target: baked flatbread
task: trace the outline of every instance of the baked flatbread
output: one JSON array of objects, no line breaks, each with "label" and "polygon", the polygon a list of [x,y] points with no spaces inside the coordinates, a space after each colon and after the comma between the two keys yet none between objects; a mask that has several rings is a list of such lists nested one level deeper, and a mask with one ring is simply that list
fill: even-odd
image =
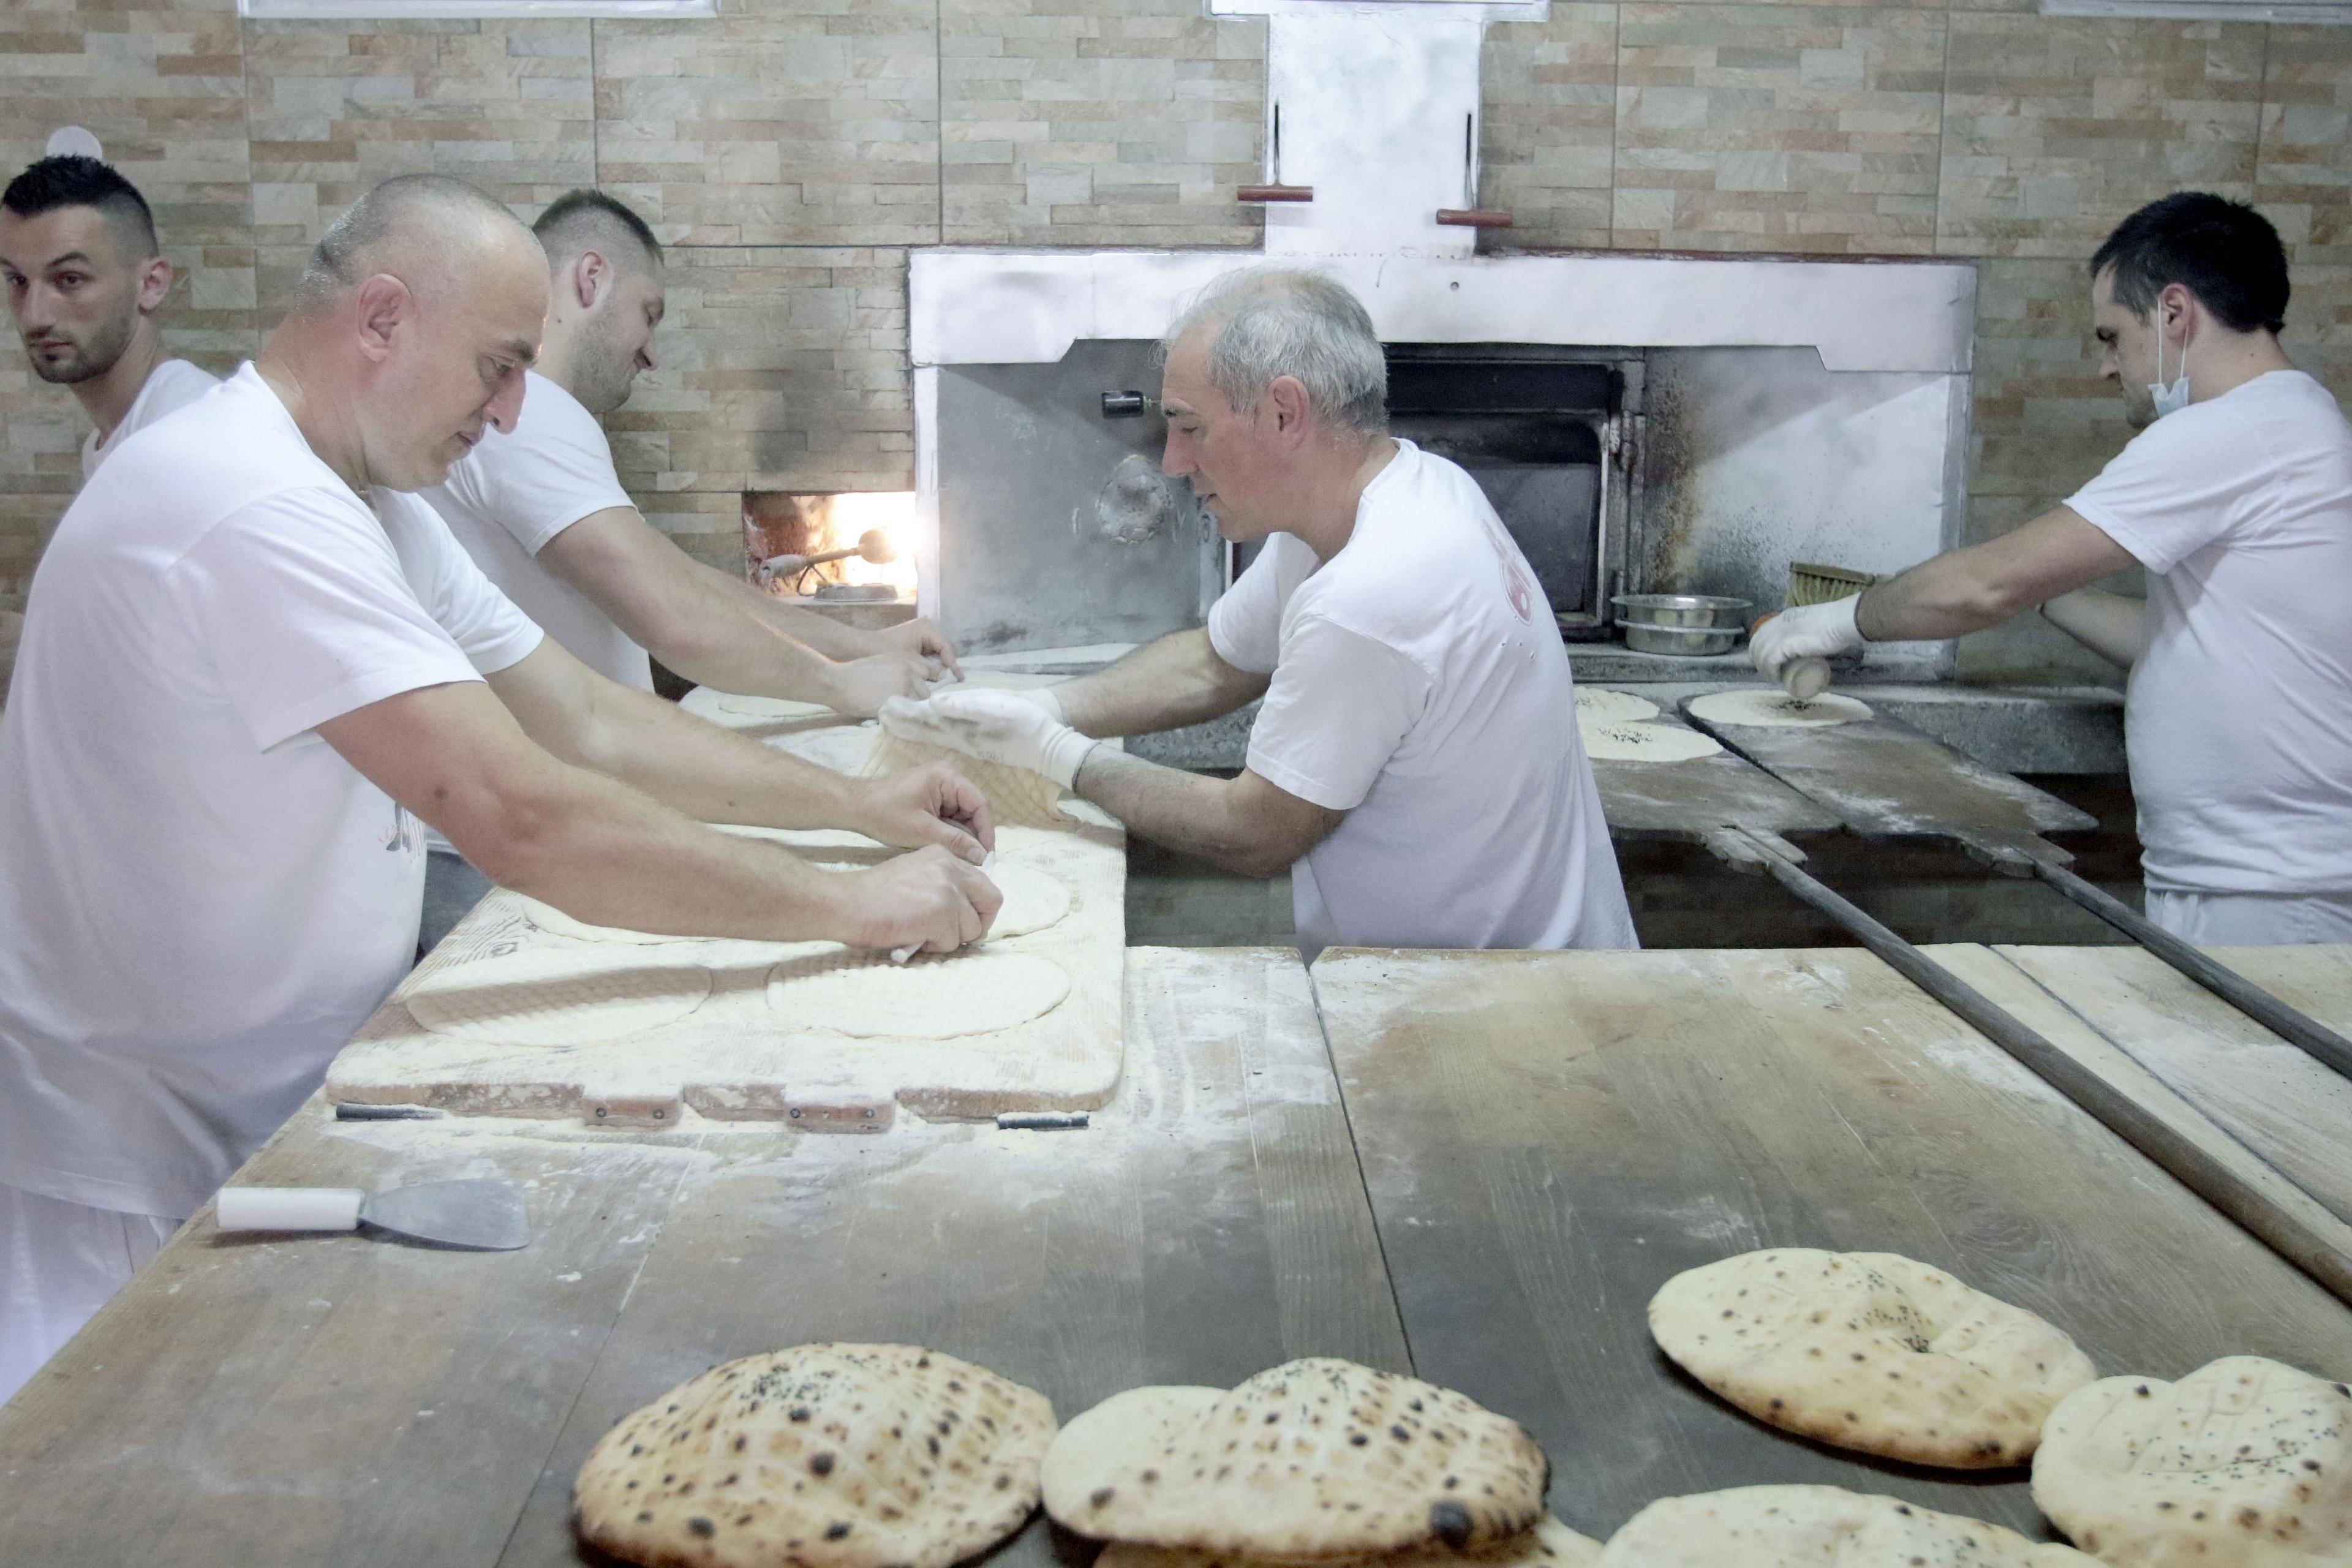
[{"label": "baked flatbread", "polygon": [[2305,1568],[2352,1563],[2352,1390],[2265,1358],[2241,1356],[2215,1361],[2174,1383],[2135,1377],[2105,1378],[2072,1394],[2050,1415],[2033,1466],[2032,1490],[2036,1503],[2077,1545],[2111,1563],[2140,1568]]},{"label": "baked flatbread", "polygon": [[1657,1500],[1635,1515],[1612,1538],[1599,1558],[1600,1568],[2099,1568],[2094,1559],[2065,1546],[2037,1543],[2007,1529],[1885,1497],[1858,1494],[1830,1487],[1791,1485],[1755,1487]]},{"label": "baked flatbread", "polygon": [[2036,1315],[1971,1289],[1948,1273],[1898,1255],[1786,1248],[1743,1254],[1678,1275],[1659,1290],[1648,1309],[1653,1336],[1666,1353],[1717,1394],[1762,1421],[1826,1443],[1916,1463],[1973,1468],[2023,1464],[2032,1454],[2046,1415],[2058,1401],[2096,1376],[2090,1360],[2064,1334]]},{"label": "baked flatbread", "polygon": [[956,1357],[898,1344],[814,1344],[722,1363],[616,1424],[588,1455],[573,1489],[573,1523],[583,1541],[622,1560],[648,1565],[700,1564],[715,1568],[940,1568],[980,1552],[1021,1527],[1038,1501],[1038,1465],[1056,1429],[1045,1397]]},{"label": "baked flatbread", "polygon": [[[1460,1553],[1442,1545],[1420,1547],[1402,1553],[1327,1560],[1318,1568],[1593,1568],[1601,1557],[1601,1543],[1580,1535],[1548,1514],[1536,1527],[1482,1552]],[[1111,1542],[1096,1559],[1095,1568],[1288,1568],[1283,1560]]]},{"label": "baked flatbread", "polygon": [[1286,1363],[1211,1399],[1200,1389],[1129,1391],[1098,1421],[1073,1421],[1084,1441],[1057,1442],[1044,1468],[1049,1513],[1083,1535],[1141,1544],[1266,1557],[1324,1559],[1395,1552],[1439,1542],[1456,1552],[1483,1550],[1536,1525],[1549,1476],[1542,1452],[1524,1429],[1454,1392],[1339,1360],[1320,1358]]}]

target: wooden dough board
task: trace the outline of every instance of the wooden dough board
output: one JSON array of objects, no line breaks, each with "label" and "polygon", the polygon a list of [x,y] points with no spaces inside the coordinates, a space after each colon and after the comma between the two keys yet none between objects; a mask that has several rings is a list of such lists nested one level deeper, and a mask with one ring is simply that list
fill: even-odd
[{"label": "wooden dough board", "polygon": [[[1731,827],[1768,836],[1835,831],[1842,824],[1836,816],[1732,752],[1726,752],[1685,762],[1593,760],[1592,766],[1611,835],[1621,839],[1669,838],[1706,843]],[[1641,723],[1689,727],[1672,716],[1663,715]]]},{"label": "wooden dough board", "polygon": [[[929,1118],[987,1118],[1006,1110],[1087,1110],[1106,1103],[1118,1079],[1122,1057],[1126,853],[1123,829],[1081,802],[1067,830],[1005,828],[997,835],[999,858],[1045,870],[1072,889],[1073,910],[1053,928],[990,945],[1052,960],[1070,976],[1070,995],[1038,1020],[991,1034],[937,1041],[862,1038],[793,1025],[767,1005],[766,973],[779,958],[821,948],[737,942],[605,945],[551,936],[529,924],[517,896],[498,889],[469,915],[362,1027],[328,1071],[330,1098],[375,1103],[422,1103],[473,1114],[580,1118],[601,1125],[675,1127],[683,1106],[719,1120],[785,1120],[806,1131],[884,1131],[900,1105]],[[401,1001],[420,979],[528,944],[608,952],[613,968],[700,956],[714,972],[713,995],[690,1016],[625,1041],[563,1048],[474,1045],[423,1030]],[[856,772],[872,741],[873,727],[827,714],[772,720],[729,712],[704,689],[686,700],[688,710],[839,772]],[[834,832],[782,836],[826,856],[869,861],[895,852],[854,835]]]},{"label": "wooden dough board", "polygon": [[[2166,1120],[2210,1144],[2211,1128],[2242,1144],[2254,1179],[2284,1177],[2344,1221],[2352,1221],[2352,1152],[2345,1135],[2352,1126],[2352,1084],[2137,946],[2080,948],[2006,946],[1935,948],[1927,951],[1998,1004]],[[2352,1027],[2352,947],[2319,945],[2212,950],[2219,961],[2334,1028]]]},{"label": "wooden dough board", "polygon": [[2096,818],[2021,781],[1987,767],[1892,717],[1882,715],[1847,724],[1819,728],[1779,728],[1717,723],[1693,716],[1695,724],[1839,817],[1848,828],[1868,837],[1942,837],[1996,858],[2037,858],[2066,864],[2073,857],[2041,839],[2045,833],[2087,831],[2097,827]]},{"label": "wooden dough board", "polygon": [[1467,953],[1327,951],[1311,973],[1418,1374],[1512,1415],[1534,1433],[1553,1461],[1552,1510],[1573,1528],[1603,1539],[1654,1498],[1757,1483],[1819,1483],[1885,1494],[2046,1536],[2022,1471],[1944,1473],[1874,1460],[1789,1436],[1732,1410],[1665,1360],[1646,1333],[1645,1302],[1674,1273],[1738,1252],[1778,1245],[1903,1252],[2045,1316],[2075,1337],[2103,1373],[2176,1377],[2225,1353],[2260,1353],[2338,1379],[2352,1373],[2352,1313],[1865,951]]}]

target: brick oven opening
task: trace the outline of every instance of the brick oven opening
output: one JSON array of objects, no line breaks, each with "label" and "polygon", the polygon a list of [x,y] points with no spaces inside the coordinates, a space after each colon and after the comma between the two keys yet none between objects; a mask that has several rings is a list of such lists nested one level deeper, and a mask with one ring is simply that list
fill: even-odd
[{"label": "brick oven opening", "polygon": [[917,595],[918,577],[914,549],[917,497],[913,491],[790,492],[746,491],[741,503],[745,572],[751,581],[779,595],[836,602],[912,602]]}]

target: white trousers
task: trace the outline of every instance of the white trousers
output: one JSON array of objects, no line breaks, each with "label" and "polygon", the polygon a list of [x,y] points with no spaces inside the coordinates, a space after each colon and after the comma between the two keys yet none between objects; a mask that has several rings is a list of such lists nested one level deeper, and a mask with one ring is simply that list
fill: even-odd
[{"label": "white trousers", "polygon": [[5,1403],[172,1237],[181,1221],[79,1205],[0,1184],[0,1403]]},{"label": "white trousers", "polygon": [[2144,911],[2151,923],[2198,946],[2245,946],[2311,943],[2352,943],[2352,894],[2288,895],[2260,893],[2194,893],[2148,890],[2144,893]]}]

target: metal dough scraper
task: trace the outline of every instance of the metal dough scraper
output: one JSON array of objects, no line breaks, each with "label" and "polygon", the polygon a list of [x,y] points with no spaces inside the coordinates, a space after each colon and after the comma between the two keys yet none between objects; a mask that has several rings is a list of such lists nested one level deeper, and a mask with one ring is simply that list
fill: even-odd
[{"label": "metal dough scraper", "polygon": [[220,1231],[351,1231],[364,1226],[406,1238],[453,1247],[489,1250],[515,1250],[529,1244],[530,1232],[520,1190],[509,1183],[486,1178],[416,1184],[370,1195],[358,1189],[223,1188],[216,1196],[216,1221]]}]

